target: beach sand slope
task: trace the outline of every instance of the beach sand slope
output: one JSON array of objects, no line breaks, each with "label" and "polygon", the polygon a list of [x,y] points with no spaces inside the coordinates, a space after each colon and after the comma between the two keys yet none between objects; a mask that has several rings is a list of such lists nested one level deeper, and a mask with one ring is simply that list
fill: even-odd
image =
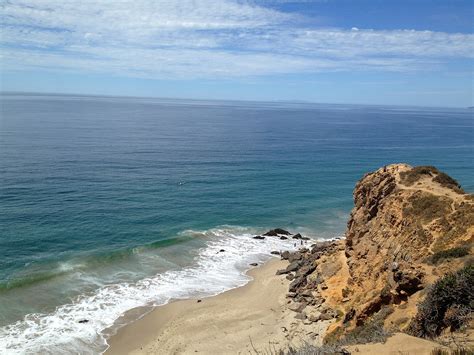
[{"label": "beach sand slope", "polygon": [[255,280],[242,287],[228,291],[214,297],[204,298],[199,303],[196,299],[178,301],[159,307],[141,319],[121,329],[109,341],[110,347],[107,353],[115,355],[122,354],[246,354],[287,348],[289,344],[295,345],[300,344],[311,336],[311,343],[317,343],[321,340],[316,334],[324,335],[325,325],[321,323],[319,331],[313,324],[311,331],[305,329],[301,322],[294,319],[295,313],[286,309],[287,300],[285,296],[288,289],[288,281],[282,276],[275,276],[276,270],[286,267],[287,261],[273,259],[262,266],[248,271]]}]

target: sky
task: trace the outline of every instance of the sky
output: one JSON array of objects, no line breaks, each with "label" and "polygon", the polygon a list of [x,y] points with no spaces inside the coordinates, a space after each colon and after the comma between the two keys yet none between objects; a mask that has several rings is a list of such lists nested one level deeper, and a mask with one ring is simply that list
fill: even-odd
[{"label": "sky", "polygon": [[280,100],[334,103],[463,107],[474,106],[474,1],[451,0],[139,0],[0,0],[0,90],[49,93],[75,93],[79,94],[271,101]]}]

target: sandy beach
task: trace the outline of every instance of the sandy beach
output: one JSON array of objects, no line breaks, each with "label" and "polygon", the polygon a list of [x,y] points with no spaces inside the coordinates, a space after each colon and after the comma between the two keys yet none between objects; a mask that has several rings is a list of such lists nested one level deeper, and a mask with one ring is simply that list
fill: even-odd
[{"label": "sandy beach", "polygon": [[[326,331],[332,321],[320,321],[313,324],[294,318],[298,314],[290,310],[287,295],[289,282],[284,275],[276,276],[276,271],[287,266],[289,262],[275,258],[247,272],[254,279],[244,286],[227,291],[216,296],[200,299],[179,300],[156,308],[142,318],[119,329],[117,333],[108,339],[109,347],[106,354],[118,355],[125,354],[231,354],[274,353],[278,350],[284,350],[290,347],[297,348],[303,344],[321,345]],[[351,353],[364,354],[397,354],[401,351],[406,354],[430,354],[433,349],[439,348],[440,344],[396,332],[383,343],[346,346]],[[135,309],[127,318],[141,312]]]},{"label": "sandy beach", "polygon": [[[122,328],[109,339],[110,347],[106,354],[193,354],[197,353],[212,354],[247,354],[251,352],[286,348],[290,344],[296,345],[307,339],[316,344],[319,340],[315,328],[305,331],[301,322],[294,319],[295,313],[286,309],[288,282],[284,276],[276,276],[275,271],[285,266],[287,262],[276,259],[272,259],[263,265],[248,272],[255,279],[242,287],[234,289],[213,297],[203,299],[199,302],[195,299],[173,302],[157,308],[142,318]],[[323,333],[324,324],[320,324],[321,336]]]}]

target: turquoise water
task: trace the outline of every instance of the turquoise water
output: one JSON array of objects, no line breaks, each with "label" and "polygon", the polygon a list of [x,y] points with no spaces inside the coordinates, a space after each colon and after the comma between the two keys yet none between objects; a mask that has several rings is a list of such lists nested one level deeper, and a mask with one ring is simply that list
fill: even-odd
[{"label": "turquoise water", "polygon": [[[356,181],[365,173],[388,163],[405,162],[415,165],[435,165],[454,177],[469,191],[474,191],[474,111],[466,109],[427,109],[423,108],[208,101],[3,94],[1,98],[0,135],[0,340],[11,351],[55,352],[64,351],[101,352],[106,346],[101,331],[112,324],[125,310],[145,304],[161,304],[170,299],[214,294],[247,282],[242,273],[250,261],[265,260],[272,248],[293,248],[279,242],[257,243],[249,237],[272,227],[279,226],[317,238],[328,238],[342,235],[352,203],[352,190]],[[87,325],[76,323],[81,318],[92,319]],[[226,259],[219,255],[220,248],[226,249]]]}]

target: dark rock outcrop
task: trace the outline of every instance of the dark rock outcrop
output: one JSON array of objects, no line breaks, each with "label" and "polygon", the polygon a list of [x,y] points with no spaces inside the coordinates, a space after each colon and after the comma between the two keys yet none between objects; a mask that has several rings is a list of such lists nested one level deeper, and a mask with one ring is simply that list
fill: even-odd
[{"label": "dark rock outcrop", "polygon": [[310,238],[302,236],[300,233],[298,233],[294,235],[293,234],[292,239],[301,240],[310,240]]},{"label": "dark rock outcrop", "polygon": [[285,230],[280,228],[276,228],[269,231],[262,235],[267,236],[271,236],[286,235],[291,235],[291,233]]}]

